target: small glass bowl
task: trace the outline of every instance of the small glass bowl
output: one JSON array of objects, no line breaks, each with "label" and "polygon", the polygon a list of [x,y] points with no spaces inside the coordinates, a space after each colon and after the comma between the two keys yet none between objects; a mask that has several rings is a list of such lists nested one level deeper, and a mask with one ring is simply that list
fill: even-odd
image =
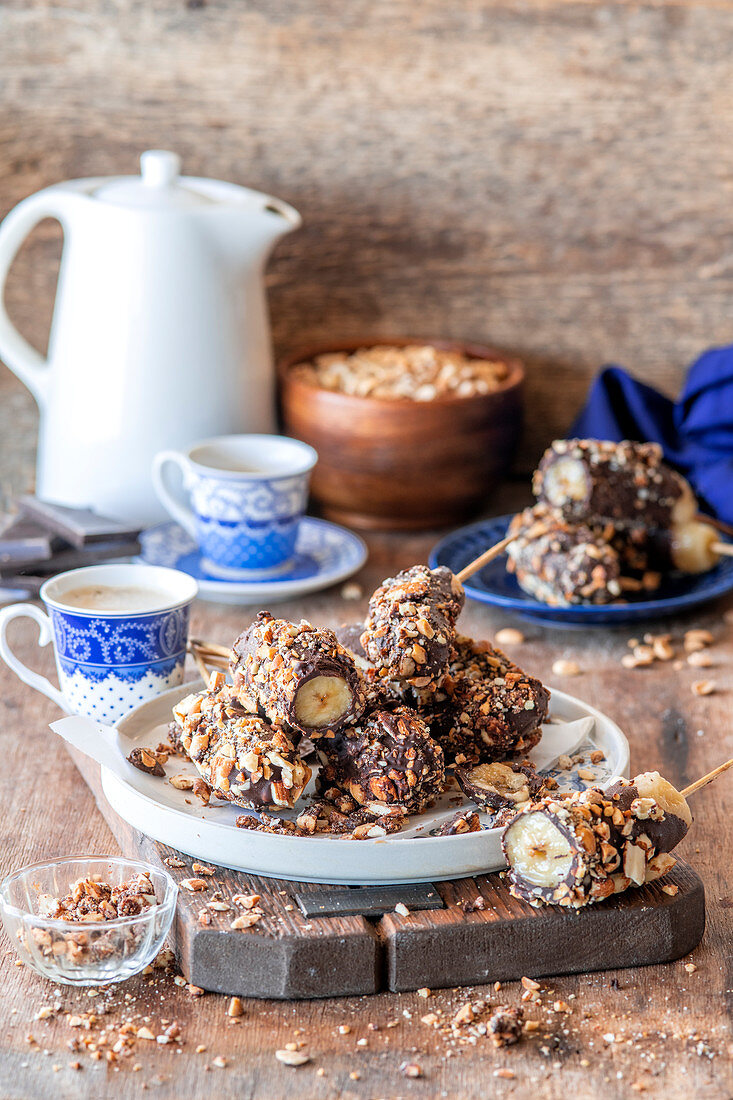
[{"label": "small glass bowl", "polygon": [[[11,943],[21,958],[43,976],[58,983],[82,986],[120,982],[138,973],[153,960],[163,946],[175,912],[178,888],[171,876],[144,862],[116,857],[95,857],[73,856],[29,865],[7,876],[0,884],[0,910],[4,927]],[[40,895],[66,896],[74,882],[97,875],[101,880],[117,886],[145,872],[149,875],[158,902],[138,914],[100,922],[70,921],[44,916],[39,913]]]}]

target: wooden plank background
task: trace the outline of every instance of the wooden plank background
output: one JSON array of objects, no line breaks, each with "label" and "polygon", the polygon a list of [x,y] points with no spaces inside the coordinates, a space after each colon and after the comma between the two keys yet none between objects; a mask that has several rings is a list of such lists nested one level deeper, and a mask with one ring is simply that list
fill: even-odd
[{"label": "wooden plank background", "polygon": [[[31,191],[68,177],[135,171],[138,152],[150,146],[179,150],[188,171],[247,183],[287,199],[302,212],[306,227],[281,243],[268,271],[276,347],[364,334],[419,333],[490,341],[525,355],[531,366],[527,433],[519,466],[527,469],[549,437],[565,431],[593,373],[604,360],[622,361],[671,394],[678,389],[684,366],[705,346],[733,339],[733,87],[730,76],[733,6],[728,0],[658,0],[640,3],[550,0],[348,0],[4,0],[0,7],[0,215]],[[57,227],[47,223],[18,261],[7,300],[23,332],[43,344],[53,290]],[[0,368],[0,397],[29,432],[35,429],[33,402],[4,368]],[[3,488],[17,488],[21,473],[10,439],[0,440]]]}]

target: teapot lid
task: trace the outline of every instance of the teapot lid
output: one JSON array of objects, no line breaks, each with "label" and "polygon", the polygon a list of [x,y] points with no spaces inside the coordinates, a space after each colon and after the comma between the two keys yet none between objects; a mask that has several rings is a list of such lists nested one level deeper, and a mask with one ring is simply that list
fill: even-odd
[{"label": "teapot lid", "polygon": [[126,206],[149,209],[190,210],[213,205],[216,200],[191,186],[182,184],[180,180],[181,159],[176,153],[162,150],[148,150],[140,156],[141,176],[117,177],[99,186],[92,194],[96,198]]}]

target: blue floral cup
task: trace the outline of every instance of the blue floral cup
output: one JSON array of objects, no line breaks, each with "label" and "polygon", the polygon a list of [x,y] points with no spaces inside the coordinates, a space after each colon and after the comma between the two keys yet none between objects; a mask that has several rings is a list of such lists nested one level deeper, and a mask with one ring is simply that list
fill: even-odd
[{"label": "blue floral cup", "polygon": [[[173,569],[137,564],[108,564],[77,569],[62,573],[47,581],[39,591],[48,613],[33,604],[17,604],[0,610],[0,656],[22,681],[49,697],[68,713],[81,714],[111,725],[139,704],[182,682],[187,644],[190,607],[199,589],[192,577]],[[53,642],[60,690],[41,675],[26,667],[10,649],[6,636],[8,624],[17,617],[29,617],[38,624],[40,646]],[[96,588],[119,589],[122,597],[131,601],[129,606],[112,611],[65,601],[64,595]],[[135,608],[135,592],[145,595],[144,607]]]},{"label": "blue floral cup", "polygon": [[[211,573],[231,579],[274,575],[287,569],[294,555],[299,524],[306,508],[310,475],[318,457],[316,451],[305,443],[285,437],[264,435],[224,436],[196,444],[186,452],[162,451],[154,460],[152,472],[154,487],[161,502],[171,515],[198,543],[206,567]],[[165,469],[170,464],[178,465],[183,475],[183,488],[192,505],[175,498],[165,482]]]}]

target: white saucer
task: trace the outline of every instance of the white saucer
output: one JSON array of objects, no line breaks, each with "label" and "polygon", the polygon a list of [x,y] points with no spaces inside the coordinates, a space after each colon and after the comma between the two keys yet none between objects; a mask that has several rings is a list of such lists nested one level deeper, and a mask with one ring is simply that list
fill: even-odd
[{"label": "white saucer", "polygon": [[[281,879],[355,885],[419,882],[465,877],[502,868],[501,828],[488,828],[488,819],[480,832],[446,836],[433,835],[461,804],[470,805],[454,787],[424,813],[412,816],[405,831],[373,840],[357,840],[334,836],[293,837],[239,829],[234,823],[243,810],[230,804],[214,801],[205,807],[187,791],[178,790],[167,781],[130,768],[127,782],[102,768],[103,791],[114,810],[143,833],[204,862]],[[591,784],[605,786],[613,775],[629,775],[629,746],[624,734],[610,718],[578,699],[553,688],[550,721],[543,726],[543,740],[529,755],[537,769],[554,776],[562,788],[580,789]],[[116,725],[125,755],[136,745],[154,745],[165,739],[172,706],[188,692],[199,689],[201,682],[189,682],[139,706]],[[593,779],[581,779],[576,772],[556,769],[557,756],[582,749],[586,758],[592,749],[601,748],[606,756],[601,764],[589,767]],[[179,774],[197,775],[192,762],[171,756],[166,767],[168,776]],[[293,819],[299,811],[284,811],[281,816]]]},{"label": "white saucer", "polygon": [[149,529],[140,536],[142,549],[139,560],[149,564],[167,566],[181,570],[196,579],[199,585],[199,598],[222,603],[247,605],[265,602],[272,603],[296,597],[331,586],[354,574],[365,562],[368,554],[367,547],[361,538],[345,528],[320,519],[305,516],[299,527],[295,557],[287,569],[267,577],[227,579],[208,572],[196,543],[177,523],[169,522]]}]

